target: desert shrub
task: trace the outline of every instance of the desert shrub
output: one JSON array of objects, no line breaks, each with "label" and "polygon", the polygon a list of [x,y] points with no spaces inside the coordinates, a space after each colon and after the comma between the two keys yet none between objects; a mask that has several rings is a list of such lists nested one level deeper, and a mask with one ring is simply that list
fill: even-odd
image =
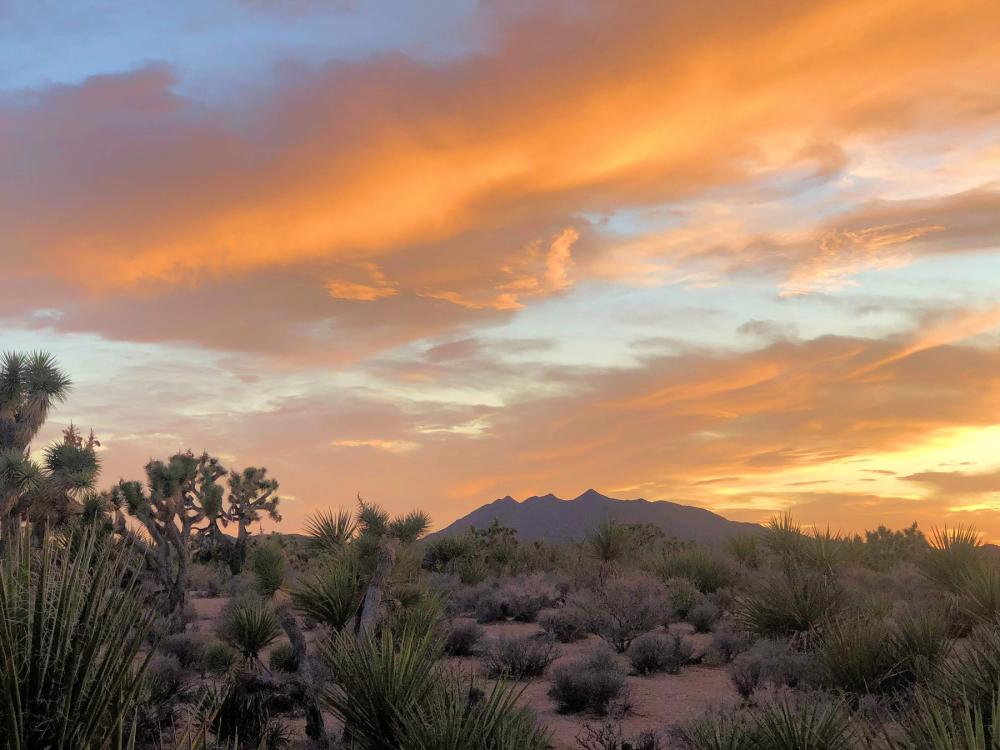
[{"label": "desert shrub", "polygon": [[606,647],[596,649],[588,656],[580,657],[555,668],[552,673],[552,684],[548,695],[555,701],[560,712],[570,713],[591,710],[599,714],[605,714],[610,703],[621,694],[625,687],[625,674],[615,654]]},{"label": "desert shrub", "polygon": [[790,649],[787,642],[771,640],[760,640],[747,651],[737,656],[729,666],[728,672],[735,688],[743,695],[749,689],[745,697],[749,697],[761,681],[779,686],[794,687],[814,684],[819,681],[818,668],[813,655]]},{"label": "desert shrub", "polygon": [[609,718],[598,725],[585,724],[576,738],[577,745],[583,750],[662,750],[666,747],[657,733],[653,732],[644,732],[631,737],[627,737],[621,720]]},{"label": "desert shrub", "polygon": [[909,750],[985,750],[995,748],[1000,742],[996,717],[1000,716],[1000,692],[996,692],[987,709],[961,696],[947,702],[918,691],[912,708],[903,720],[905,740],[897,744]]},{"label": "desert shrub", "polygon": [[501,622],[506,620],[508,616],[507,602],[503,592],[497,589],[490,589],[483,593],[476,602],[474,611],[477,622],[482,623],[486,623]]},{"label": "desert shrub", "polygon": [[759,686],[763,675],[763,661],[759,656],[748,654],[739,654],[729,665],[727,670],[731,683],[744,701],[749,701]]},{"label": "desert shrub", "polygon": [[300,579],[291,591],[291,598],[295,607],[304,614],[336,631],[345,627],[358,610],[361,597],[361,585],[358,567],[352,557],[343,553],[327,563],[321,570]]},{"label": "desert shrub", "polygon": [[710,603],[706,602],[695,606],[689,613],[687,619],[689,623],[693,625],[696,632],[703,633],[707,633],[711,631],[713,625],[718,618],[719,614],[718,609]]},{"label": "desert shrub", "polygon": [[286,641],[274,647],[270,652],[268,656],[268,666],[271,671],[286,672],[294,672],[298,669],[298,665],[292,645]]},{"label": "desert shrub", "polygon": [[540,610],[544,607],[552,605],[558,599],[558,592],[540,576],[534,575],[515,579],[507,583],[503,589],[504,607],[508,615],[517,621],[526,622],[534,622]]},{"label": "desert shrub", "polygon": [[831,533],[828,527],[825,531],[814,529],[810,535],[804,535],[800,546],[799,561],[811,569],[825,573],[830,573],[844,560],[848,552],[849,543],[842,535]]},{"label": "desert shrub", "polygon": [[165,701],[183,692],[186,682],[184,670],[177,657],[170,655],[156,655],[150,659],[146,674],[147,686],[148,691],[154,701]]},{"label": "desert shrub", "polygon": [[250,559],[250,567],[255,579],[257,591],[264,596],[272,596],[284,583],[286,572],[286,561],[284,552],[280,546],[273,542],[260,543],[255,547]]},{"label": "desert shrub", "polygon": [[574,606],[565,606],[558,609],[545,612],[539,617],[539,625],[561,643],[568,643],[580,640],[586,637],[589,631],[589,618],[582,610]]},{"label": "desert shrub", "polygon": [[740,566],[749,569],[757,569],[760,564],[760,535],[747,533],[734,536],[729,539],[726,544],[726,550]]},{"label": "desert shrub", "polygon": [[751,646],[752,639],[745,629],[725,623],[715,628],[710,649],[713,656],[718,663],[726,664],[732,661],[736,656],[745,651]]},{"label": "desert shrub", "polygon": [[222,674],[228,671],[235,663],[237,655],[236,651],[226,643],[215,641],[206,645],[203,658],[203,665],[206,672],[213,674]]},{"label": "desert shrub", "polygon": [[931,608],[912,614],[904,614],[896,618],[892,624],[890,635],[890,647],[895,654],[898,664],[900,682],[908,683],[923,682],[931,677],[952,651],[954,640],[950,633],[950,625],[947,617],[942,610]]},{"label": "desert shrub", "polygon": [[272,717],[269,702],[272,692],[259,689],[241,677],[231,681],[218,706],[211,725],[219,745],[227,750],[282,750],[290,745],[290,735],[286,726]]},{"label": "desert shrub", "polygon": [[881,692],[892,689],[897,682],[900,672],[899,660],[891,645],[891,630],[884,620],[868,615],[835,619],[824,628],[817,653],[817,660],[825,685],[856,695]]},{"label": "desert shrub", "polygon": [[825,576],[789,569],[784,574],[766,581],[741,599],[738,608],[738,615],[742,623],[753,632],[766,637],[785,636],[809,632],[824,620],[837,614],[843,606],[843,595],[839,586]]},{"label": "desert shrub", "polygon": [[483,666],[491,677],[510,677],[518,679],[540,676],[558,655],[558,650],[553,641],[547,637],[511,636],[500,636],[489,644],[483,653]]},{"label": "desert shrub", "polygon": [[953,657],[947,661],[947,668],[938,669],[933,680],[927,687],[928,694],[945,703],[961,696],[992,720],[991,712],[994,695],[1000,685],[1000,632],[995,625],[975,628],[961,649],[957,649]]},{"label": "desert shrub", "polygon": [[447,627],[444,645],[445,653],[451,656],[469,656],[473,654],[476,646],[483,637],[483,628],[475,622],[462,620],[453,622]]},{"label": "desert shrub", "polygon": [[621,653],[625,651],[634,638],[657,627],[665,617],[665,593],[662,586],[654,580],[646,577],[613,577],[593,592],[582,593],[573,601],[590,615],[590,629]]},{"label": "desert shrub", "polygon": [[232,602],[230,607],[224,612],[219,634],[222,639],[237,649],[249,665],[253,666],[259,663],[259,652],[275,640],[281,631],[278,619],[273,609],[267,602],[255,597],[251,597]]},{"label": "desert shrub", "polygon": [[917,559],[917,566],[922,575],[937,588],[950,594],[959,594],[968,580],[978,569],[981,563],[981,540],[978,533],[971,527],[958,526],[952,529],[934,530],[931,536],[930,545]]},{"label": "desert shrub", "polygon": [[755,750],[748,718],[745,714],[725,713],[718,712],[706,715],[675,727],[672,734],[678,746],[684,750]]},{"label": "desert shrub", "polygon": [[224,586],[224,590],[227,595],[232,598],[239,598],[251,595],[257,593],[257,584],[255,576],[248,572],[244,572],[230,577]]},{"label": "desert shrub", "polygon": [[192,668],[201,664],[205,648],[205,642],[203,638],[187,633],[176,633],[161,640],[159,650],[163,654],[175,657],[183,668]]},{"label": "desert shrub", "polygon": [[217,565],[207,564],[193,564],[190,569],[188,583],[190,589],[201,592],[206,598],[216,598],[224,588],[224,578],[222,570]]},{"label": "desert shrub", "polygon": [[733,570],[726,561],[711,551],[703,547],[693,547],[666,554],[656,565],[657,574],[665,581],[674,578],[685,578],[691,581],[701,593],[710,593],[730,584],[734,578]]},{"label": "desert shrub", "polygon": [[658,672],[666,672],[670,674],[677,674],[683,665],[689,662],[693,653],[693,648],[689,642],[679,634],[647,633],[636,638],[629,647],[626,655],[636,672],[643,675]]},{"label": "desert shrub", "polygon": [[692,609],[700,603],[702,599],[701,595],[694,583],[688,579],[682,577],[668,579],[665,584],[668,595],[668,620],[685,620]]}]

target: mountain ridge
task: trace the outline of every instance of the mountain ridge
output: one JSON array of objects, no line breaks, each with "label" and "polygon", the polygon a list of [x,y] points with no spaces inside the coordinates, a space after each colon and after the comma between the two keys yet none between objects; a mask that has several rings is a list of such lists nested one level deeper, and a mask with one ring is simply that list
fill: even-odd
[{"label": "mountain ridge", "polygon": [[614,520],[624,523],[650,523],[663,530],[666,535],[710,544],[720,542],[739,533],[761,529],[757,524],[733,521],[706,509],[665,500],[623,499],[606,496],[592,488],[571,499],[562,499],[552,493],[531,496],[520,502],[508,495],[485,504],[427,537],[432,538],[461,533],[472,527],[485,528],[495,520],[516,530],[520,540],[527,541],[542,539],[554,542],[581,541],[596,524],[606,520]]}]

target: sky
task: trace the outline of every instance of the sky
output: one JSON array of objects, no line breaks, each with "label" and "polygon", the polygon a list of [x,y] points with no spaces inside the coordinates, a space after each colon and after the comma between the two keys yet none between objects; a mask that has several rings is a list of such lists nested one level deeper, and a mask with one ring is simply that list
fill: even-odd
[{"label": "sky", "polygon": [[262,464],[281,482],[283,530],[294,531],[317,509],[350,505],[358,494],[397,512],[423,507],[439,527],[496,497],[553,493],[570,498],[591,487],[615,497],[675,500],[753,522],[787,509],[805,524],[852,532],[878,526],[971,524],[1000,541],[1000,24],[996,0],[728,0],[708,4],[667,0],[508,0],[218,0],[214,2],[0,0],[0,350],[49,350],[76,382],[34,447],[38,451],[72,420],[101,439],[104,484],[141,476],[145,462],[186,449],[210,451],[231,468]]}]

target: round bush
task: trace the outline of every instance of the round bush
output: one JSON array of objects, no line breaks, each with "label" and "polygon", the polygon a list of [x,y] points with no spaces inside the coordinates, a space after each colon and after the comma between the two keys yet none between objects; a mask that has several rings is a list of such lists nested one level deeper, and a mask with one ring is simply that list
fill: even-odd
[{"label": "round bush", "polygon": [[294,653],[294,649],[290,643],[285,642],[278,645],[272,649],[268,657],[268,666],[272,671],[287,672],[297,672],[298,666]]},{"label": "round bush", "polygon": [[606,646],[596,650],[588,656],[560,665],[553,670],[551,687],[548,694],[557,703],[558,711],[566,713],[574,713],[590,709],[599,714],[606,713],[611,702],[620,695],[625,686],[625,675],[615,655]]},{"label": "round bush", "polygon": [[447,629],[444,646],[445,653],[451,656],[469,656],[473,654],[475,647],[483,637],[484,631],[482,627],[474,622],[464,620],[453,622]]},{"label": "round bush", "polygon": [[508,677],[519,678],[540,676],[558,655],[558,649],[550,638],[539,638],[520,636],[502,636],[490,644],[483,657],[484,666],[491,677]]},{"label": "round bush", "polygon": [[216,641],[209,644],[205,647],[203,659],[204,669],[208,672],[214,674],[222,674],[228,671],[232,667],[235,662],[237,655],[236,651],[231,647],[224,643]]},{"label": "round bush", "polygon": [[585,613],[576,606],[566,606],[559,609],[544,613],[539,618],[539,625],[561,643],[568,643],[577,641],[587,637],[589,630],[589,622]]},{"label": "round bush", "polygon": [[635,639],[630,646],[626,655],[636,672],[643,675],[657,672],[678,673],[683,665],[689,662],[693,653],[693,648],[689,642],[678,634],[648,633]]}]

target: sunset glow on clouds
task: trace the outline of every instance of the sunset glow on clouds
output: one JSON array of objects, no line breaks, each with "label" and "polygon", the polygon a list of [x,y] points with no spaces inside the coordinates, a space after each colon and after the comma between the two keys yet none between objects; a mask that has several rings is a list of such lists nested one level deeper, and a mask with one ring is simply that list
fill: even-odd
[{"label": "sunset glow on clouds", "polygon": [[590,486],[614,496],[677,500],[752,521],[789,508],[805,522],[855,530],[878,525],[971,523],[1000,540],[1000,310],[1000,7],[994,2],[811,0],[804,2],[431,2],[417,12],[403,2],[149,4],[105,1],[85,10],[0,2],[0,224],[2,348],[44,348],[56,354],[78,385],[47,427],[49,439],[69,420],[94,428],[104,445],[105,480],[138,476],[145,461],[181,448],[208,449],[232,465],[263,464],[281,481],[289,529],[318,507],[349,503],[358,492],[393,509],[424,506],[440,525],[499,495],[576,494]]}]

